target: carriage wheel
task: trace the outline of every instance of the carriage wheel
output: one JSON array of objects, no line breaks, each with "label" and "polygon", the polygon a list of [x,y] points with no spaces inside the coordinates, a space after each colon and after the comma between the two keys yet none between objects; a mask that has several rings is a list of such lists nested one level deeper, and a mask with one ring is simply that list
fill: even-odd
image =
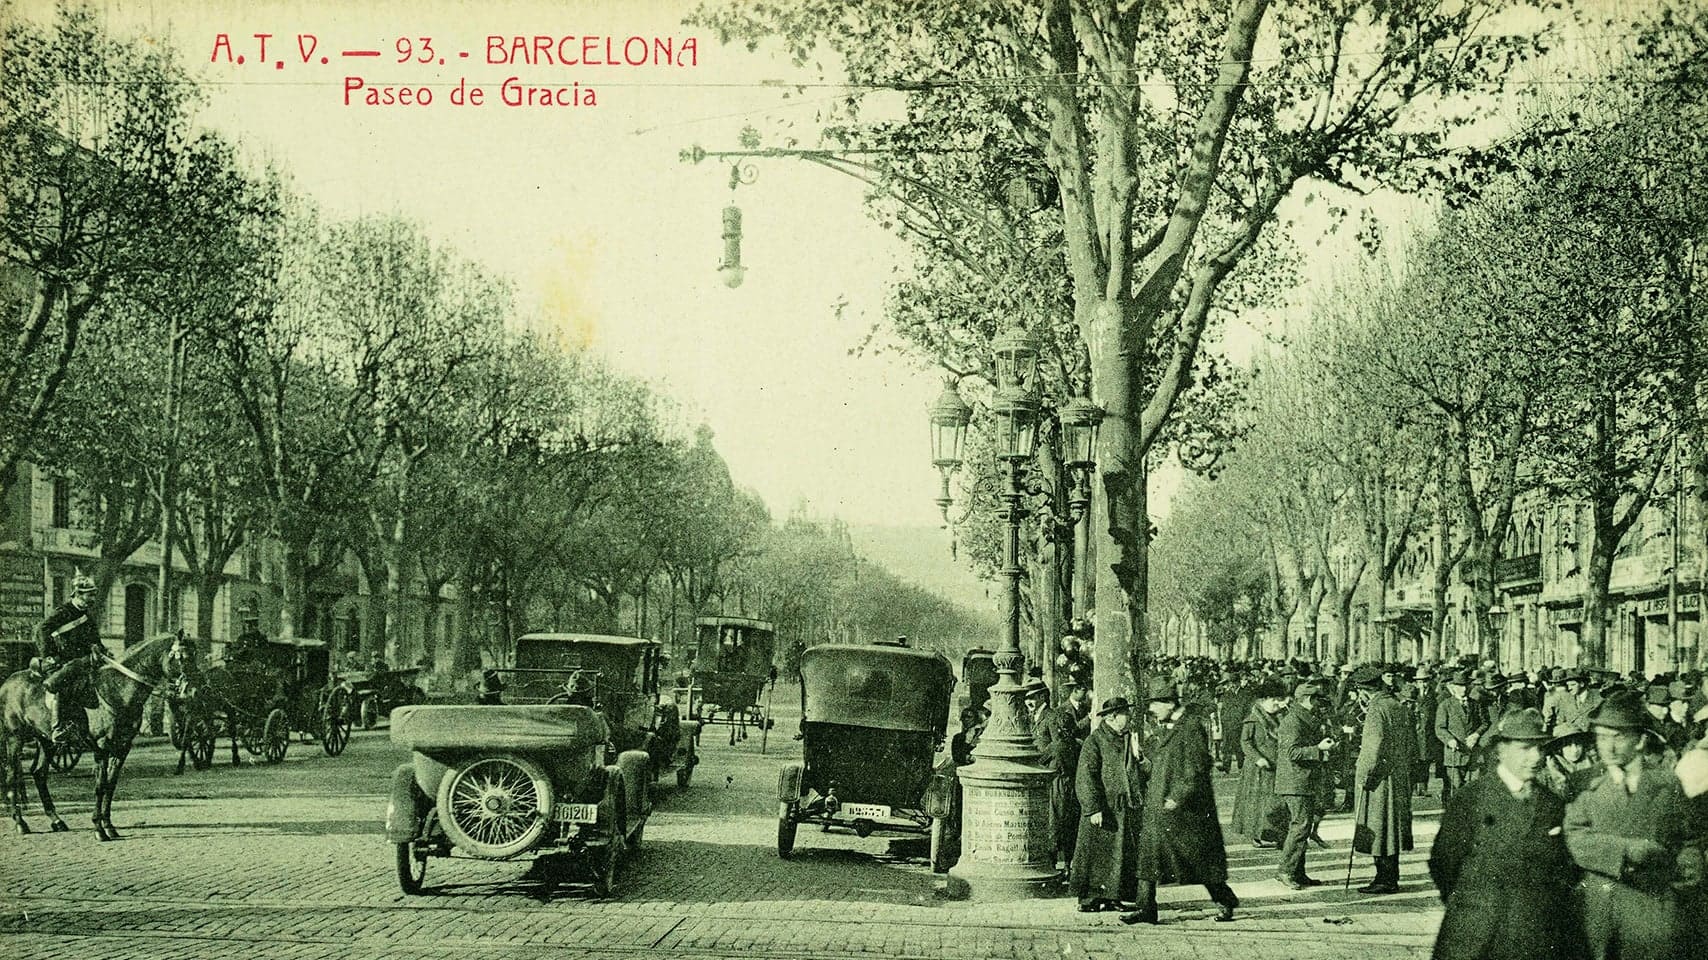
[{"label": "carriage wheel", "polygon": [[276,764],[283,760],[289,746],[289,722],[284,710],[280,708],[274,708],[268,715],[264,723],[262,735],[263,756],[267,763]]},{"label": "carriage wheel", "polygon": [[260,720],[247,717],[239,721],[238,730],[239,740],[244,749],[252,756],[259,756],[263,753],[264,745],[264,719]]},{"label": "carriage wheel", "polygon": [[84,752],[84,746],[80,739],[62,739],[51,750],[49,761],[50,769],[56,772],[65,773],[75,768]]},{"label": "carriage wheel", "polygon": [[187,746],[183,748],[187,751],[194,768],[198,770],[206,769],[211,766],[215,744],[216,734],[213,724],[207,716],[197,712],[187,722],[184,736]]},{"label": "carriage wheel", "polygon": [[410,841],[396,843],[396,869],[398,881],[402,892],[407,895],[419,895],[423,892],[425,875],[427,870],[427,858],[414,852],[414,844]]},{"label": "carriage wheel", "polygon": [[323,749],[327,755],[336,757],[342,753],[349,741],[352,726],[348,711],[343,689],[334,689],[321,709],[321,727],[320,738]]},{"label": "carriage wheel", "polygon": [[361,701],[360,712],[360,718],[363,729],[373,729],[378,719],[378,708],[374,698],[370,695]]},{"label": "carriage wheel", "polygon": [[549,824],[548,815],[553,806],[553,792],[549,777],[539,765],[526,757],[510,754],[482,756],[464,762],[442,780],[437,799],[440,823],[454,844],[475,855],[491,859],[503,859],[530,849],[544,834]]},{"label": "carriage wheel", "polygon": [[169,710],[168,714],[170,721],[170,733],[169,740],[173,749],[181,751],[186,750],[186,728],[190,723],[188,706],[182,706],[175,710]]},{"label": "carriage wheel", "polygon": [[794,819],[794,804],[785,801],[780,803],[777,837],[777,848],[780,859],[788,859],[791,855],[794,847],[797,829],[797,824]]}]

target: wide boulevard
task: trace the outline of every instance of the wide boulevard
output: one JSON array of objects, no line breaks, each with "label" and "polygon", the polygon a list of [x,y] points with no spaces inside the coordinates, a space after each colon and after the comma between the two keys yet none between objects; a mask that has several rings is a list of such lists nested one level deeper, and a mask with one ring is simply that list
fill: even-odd
[{"label": "wide boulevard", "polygon": [[[158,741],[143,742],[126,766],[113,818],[124,839],[98,844],[87,820],[92,783],[88,763],[51,781],[71,833],[8,836],[0,844],[0,935],[10,958],[372,958],[581,956],[586,957],[824,957],[1015,958],[1050,957],[1377,958],[1426,956],[1442,911],[1423,864],[1437,824],[1436,804],[1427,801],[1415,816],[1419,849],[1402,860],[1402,894],[1371,898],[1355,892],[1370,872],[1368,857],[1356,858],[1350,892],[1345,887],[1350,818],[1331,816],[1322,829],[1331,847],[1310,851],[1310,872],[1331,884],[1299,893],[1273,881],[1276,852],[1230,840],[1231,883],[1244,901],[1235,924],[1214,924],[1202,888],[1164,888],[1160,927],[1125,927],[1111,914],[1079,914],[1067,895],[1017,904],[946,900],[917,849],[803,829],[792,861],[780,861],[775,853],[776,770],[798,756],[794,688],[776,692],[778,723],[762,756],[758,733],[731,748],[724,727],[709,728],[702,739],[702,763],[686,791],[665,777],[640,852],[625,862],[617,897],[596,901],[581,885],[545,885],[526,863],[432,860],[426,897],[402,896],[381,829],[390,770],[407,756],[381,730],[359,732],[343,756],[328,759],[315,743],[293,742],[282,765],[231,767],[225,742],[216,769],[171,776],[175,754]],[[1235,792],[1233,778],[1217,779],[1224,818]],[[47,824],[32,805],[36,830]]]}]

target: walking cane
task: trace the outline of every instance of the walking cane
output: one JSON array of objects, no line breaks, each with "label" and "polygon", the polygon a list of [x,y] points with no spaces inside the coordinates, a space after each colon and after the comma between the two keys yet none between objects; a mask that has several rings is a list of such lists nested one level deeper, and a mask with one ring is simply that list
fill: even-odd
[{"label": "walking cane", "polygon": [[[1357,825],[1355,812],[1355,818],[1353,838],[1349,844],[1348,860],[1345,879],[1343,886],[1343,892],[1349,892],[1351,875],[1356,848]],[[1366,803],[1366,809],[1368,809],[1368,797],[1371,791],[1363,789],[1362,793]]]}]

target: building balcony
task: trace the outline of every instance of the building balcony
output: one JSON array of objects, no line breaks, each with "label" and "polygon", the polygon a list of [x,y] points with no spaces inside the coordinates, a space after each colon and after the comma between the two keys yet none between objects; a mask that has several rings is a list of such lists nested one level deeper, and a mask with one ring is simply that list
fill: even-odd
[{"label": "building balcony", "polygon": [[1494,571],[1494,579],[1497,585],[1503,587],[1511,587],[1532,584],[1540,584],[1542,577],[1541,553],[1534,553],[1497,559]]}]

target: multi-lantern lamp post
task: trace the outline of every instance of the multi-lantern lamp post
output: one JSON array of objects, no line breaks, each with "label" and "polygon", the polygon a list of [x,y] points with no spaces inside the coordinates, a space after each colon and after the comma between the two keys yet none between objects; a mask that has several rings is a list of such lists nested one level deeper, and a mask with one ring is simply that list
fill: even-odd
[{"label": "multi-lantern lamp post", "polygon": [[[990,717],[969,765],[958,770],[963,790],[963,853],[954,873],[976,897],[998,899],[1038,894],[1056,875],[1048,799],[1048,782],[1054,774],[1040,766],[1020,681],[1026,664],[1020,647],[1019,556],[1020,525],[1024,515],[1020,467],[1035,456],[1042,410],[1036,386],[1038,351],[1037,343],[1019,324],[1010,324],[992,343],[997,388],[990,402],[997,458],[1002,461],[1006,480],[1003,490],[1004,541],[1001,606],[1003,630],[994,659],[999,681],[990,689]],[[964,437],[972,413],[950,382],[930,409],[933,463],[943,476],[938,503],[947,521],[950,475],[961,465]],[[1056,414],[1063,427],[1064,460],[1078,475],[1090,471],[1100,410],[1082,398],[1064,405]],[[1079,487],[1070,509],[1076,521],[1086,513],[1089,484]]]}]

